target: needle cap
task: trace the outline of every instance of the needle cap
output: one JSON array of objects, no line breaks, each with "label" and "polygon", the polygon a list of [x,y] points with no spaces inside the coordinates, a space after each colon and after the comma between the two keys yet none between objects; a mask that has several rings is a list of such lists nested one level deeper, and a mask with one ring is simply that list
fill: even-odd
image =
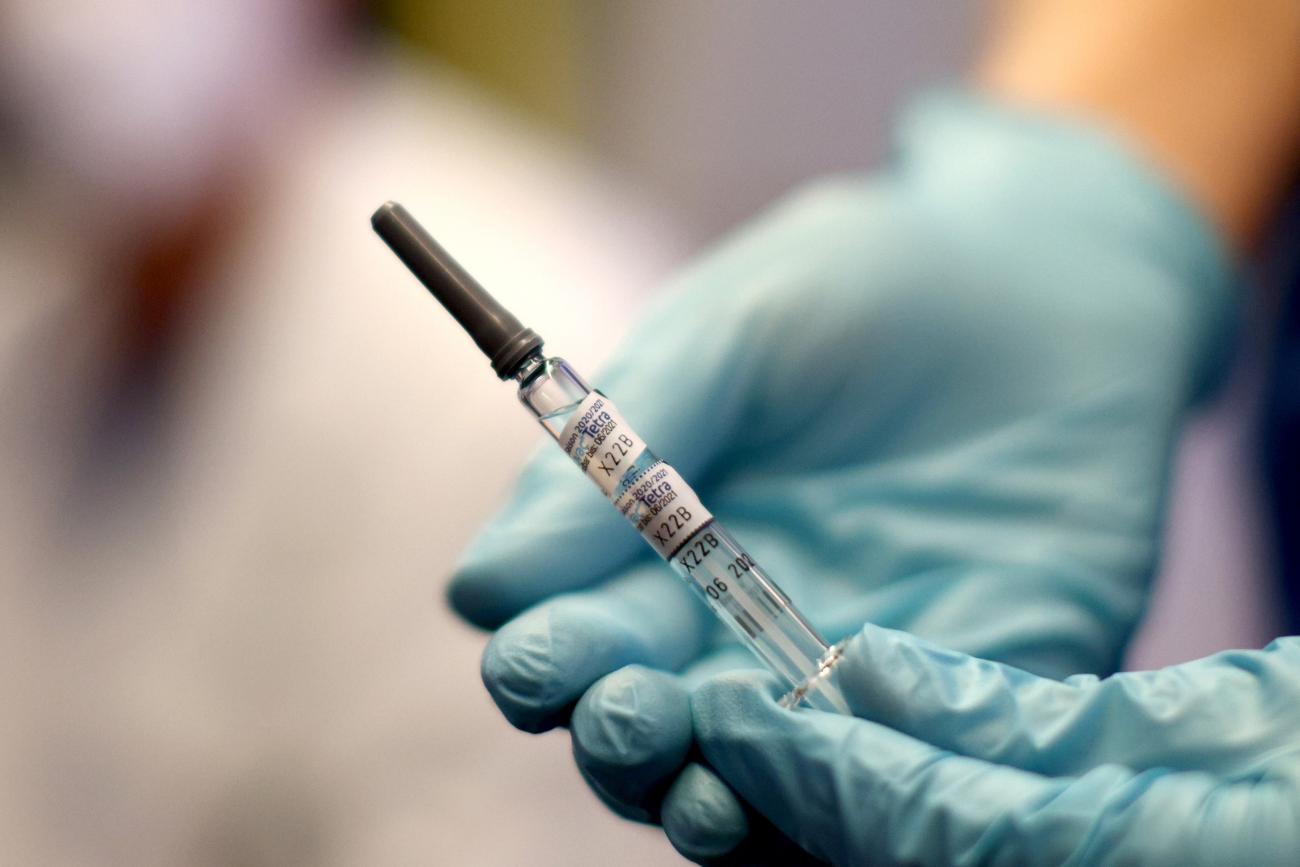
[{"label": "needle cap", "polygon": [[381,206],[371,217],[374,230],[466,331],[489,359],[494,370],[503,381],[511,377],[523,361],[541,348],[543,341],[535,332],[524,326],[453,259],[401,205],[390,201]]}]

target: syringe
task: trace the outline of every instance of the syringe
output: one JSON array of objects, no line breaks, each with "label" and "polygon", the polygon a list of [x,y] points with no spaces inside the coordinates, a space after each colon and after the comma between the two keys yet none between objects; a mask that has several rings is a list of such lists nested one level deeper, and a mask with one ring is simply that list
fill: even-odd
[{"label": "syringe", "polygon": [[706,508],[673,467],[654,455],[606,396],[594,390],[561,358],[544,356],[542,338],[522,324],[479,285],[399,204],[388,202],[371,217],[375,231],[473,338],[500,379],[519,382],[518,398],[659,555],[696,590],[702,600],[791,690],[782,703],[789,707],[803,703],[821,710],[848,713],[847,704],[828,674],[840,656],[839,646],[829,647],[773,581]]}]

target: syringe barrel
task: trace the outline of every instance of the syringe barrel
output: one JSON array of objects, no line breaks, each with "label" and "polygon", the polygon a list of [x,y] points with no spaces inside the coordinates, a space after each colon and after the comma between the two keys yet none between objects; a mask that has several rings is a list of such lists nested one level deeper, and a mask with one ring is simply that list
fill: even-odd
[{"label": "syringe barrel", "polygon": [[537,355],[524,364],[517,375],[520,400],[659,556],[663,557],[732,632],[792,689],[795,700],[826,711],[847,712],[847,706],[825,671],[838,657],[765,572],[715,518],[672,466],[657,457],[606,396],[594,390],[562,359]]}]

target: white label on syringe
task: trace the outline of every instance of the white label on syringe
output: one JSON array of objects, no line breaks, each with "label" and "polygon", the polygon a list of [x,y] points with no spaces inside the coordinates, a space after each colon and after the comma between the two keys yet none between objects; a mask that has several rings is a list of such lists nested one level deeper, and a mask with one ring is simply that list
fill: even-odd
[{"label": "white label on syringe", "polygon": [[[602,395],[592,391],[582,402],[560,434],[559,444],[599,487],[651,546],[666,559],[671,558],[692,535],[712,520],[712,516],[676,470],[647,452],[645,442],[630,427],[610,401]],[[636,464],[643,456],[654,462],[629,477]]]},{"label": "white label on syringe", "polygon": [[651,546],[664,558],[671,558],[692,535],[711,521],[712,516],[676,470],[662,461],[657,461],[635,478],[614,504]]},{"label": "white label on syringe", "polygon": [[645,442],[634,432],[609,400],[598,392],[591,392],[582,402],[560,434],[559,443],[564,450],[600,488],[606,497],[613,497],[620,481],[646,450]]}]

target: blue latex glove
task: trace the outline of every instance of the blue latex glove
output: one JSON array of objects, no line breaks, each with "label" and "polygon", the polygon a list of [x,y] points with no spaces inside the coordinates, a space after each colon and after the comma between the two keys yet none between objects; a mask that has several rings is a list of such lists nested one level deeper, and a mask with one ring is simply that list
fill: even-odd
[{"label": "blue latex glove", "polygon": [[1176,865],[1180,867],[1239,865],[1295,865],[1300,857],[1300,638],[1281,638],[1264,651],[1235,651],[1159,671],[1118,674],[1104,680],[1083,674],[1060,682],[937,647],[905,633],[868,626],[848,643],[836,677],[858,719],[810,711],[787,712],[773,702],[779,691],[766,675],[725,675],[695,691],[693,699],[700,748],[712,767],[747,800],[811,853],[837,864]]},{"label": "blue latex glove", "polygon": [[[805,192],[729,241],[687,273],[635,329],[598,383],[651,446],[694,484],[706,503],[831,641],[868,622],[903,628],[963,650],[1053,677],[1114,670],[1144,602],[1154,561],[1170,450],[1186,405],[1217,361],[1233,308],[1224,259],[1209,230],[1144,167],[1109,139],[1080,127],[956,98],[924,106],[906,125],[895,165],[873,178],[826,184]],[[577,765],[600,797],[623,816],[662,822],[675,846],[692,858],[731,852],[751,830],[743,807],[706,767],[692,764],[688,692],[709,673],[754,662],[550,443],[526,470],[513,501],[474,544],[452,586],[450,600],[466,619],[499,630],[484,653],[483,679],[507,719],[529,732],[571,724]]]}]

